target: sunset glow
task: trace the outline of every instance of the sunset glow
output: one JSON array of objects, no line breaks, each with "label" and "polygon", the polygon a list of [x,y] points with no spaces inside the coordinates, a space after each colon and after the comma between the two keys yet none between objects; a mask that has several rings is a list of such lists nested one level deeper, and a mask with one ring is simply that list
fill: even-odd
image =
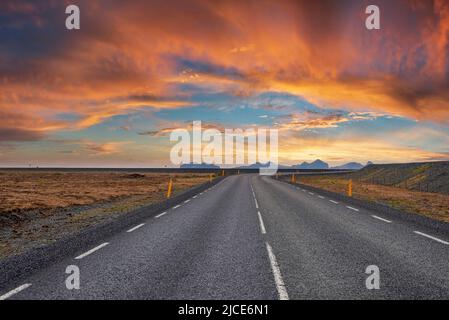
[{"label": "sunset glow", "polygon": [[351,161],[397,162],[449,160],[449,1],[374,0],[383,13],[381,30],[366,30],[364,8],[373,1],[300,1],[136,1],[75,1],[81,11],[81,30],[67,30],[64,25],[66,7],[71,1],[7,1],[0,2],[0,166],[116,166],[145,167],[170,166],[169,153],[171,146],[167,133],[169,129],[188,126],[192,121],[201,120],[205,125],[232,128],[266,127],[279,129],[279,158],[283,165],[318,159],[337,165]]}]

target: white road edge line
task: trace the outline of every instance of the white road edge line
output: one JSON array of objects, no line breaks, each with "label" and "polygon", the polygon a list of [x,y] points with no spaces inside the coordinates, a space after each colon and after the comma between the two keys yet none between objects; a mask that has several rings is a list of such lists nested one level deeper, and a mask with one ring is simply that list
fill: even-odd
[{"label": "white road edge line", "polygon": [[359,212],[359,209],[349,206],[345,206],[349,209],[352,210]]},{"label": "white road edge line", "polygon": [[259,208],[258,203],[256,198],[254,198],[256,208],[258,209]]},{"label": "white road edge line", "polygon": [[275,256],[270,245],[266,241],[266,246],[273,274],[278,294],[280,300],[289,300],[289,298],[280,270]]},{"label": "white road edge line", "polygon": [[164,212],[160,214],[155,216],[155,218],[159,218],[167,213],[167,211]]},{"label": "white road edge line", "polygon": [[182,205],[177,205],[172,208],[175,209],[176,209],[180,207]]},{"label": "white road edge line", "polygon": [[338,204],[338,202],[333,200],[328,200],[331,202],[335,204]]},{"label": "white road edge line", "polygon": [[193,199],[197,198],[197,195],[196,195],[192,197]]},{"label": "white road edge line", "polygon": [[441,243],[444,244],[449,245],[449,242],[447,242],[438,238],[432,236],[418,231],[414,231],[414,233],[415,233],[422,236],[426,237]]},{"label": "white road edge line", "polygon": [[190,199],[186,200],[183,202],[186,203],[190,202]]},{"label": "white road edge line", "polygon": [[126,231],[129,233],[132,232],[141,227],[145,225],[145,223],[141,223],[143,224],[140,224]]},{"label": "white road edge line", "polygon": [[29,283],[25,284],[24,284],[16,288],[1,296],[0,297],[0,301],[5,300],[18,293],[26,289],[32,285]]},{"label": "white road edge line", "polygon": [[383,221],[388,223],[392,223],[392,221],[385,219],[375,215],[372,215],[373,218]]},{"label": "white road edge line", "polygon": [[321,199],[325,199],[323,196],[319,195],[317,196]]},{"label": "white road edge line", "polygon": [[258,211],[258,216],[260,224],[261,232],[262,234],[266,234],[266,231],[262,217],[260,213],[260,211]]},{"label": "white road edge line", "polygon": [[102,244],[84,253],[80,255],[75,258],[77,260],[79,260],[85,257],[102,248],[108,245],[110,243],[106,242]]},{"label": "white road edge line", "polygon": [[311,195],[313,195],[315,194],[311,192],[307,192]]}]

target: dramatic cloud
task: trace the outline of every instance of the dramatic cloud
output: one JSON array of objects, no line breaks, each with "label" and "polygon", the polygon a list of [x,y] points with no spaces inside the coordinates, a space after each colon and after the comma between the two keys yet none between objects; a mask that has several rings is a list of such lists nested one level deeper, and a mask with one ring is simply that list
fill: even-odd
[{"label": "dramatic cloud", "polygon": [[[177,126],[167,127],[156,130],[147,131],[137,133],[140,135],[145,135],[149,136],[158,137],[169,136],[171,132],[175,130],[182,129],[186,130],[190,132],[193,130],[193,123],[179,123]],[[220,133],[224,133],[225,129],[224,126],[214,123],[201,123],[201,130],[206,130],[211,129],[218,130]]]},{"label": "dramatic cloud", "polygon": [[[5,0],[0,3],[0,141],[34,141],[62,131],[76,132],[99,125],[115,117],[128,115],[143,110],[181,110],[195,106],[205,106],[217,110],[213,121],[220,125],[220,111],[228,111],[238,107],[250,98],[269,92],[292,95],[323,109],[342,110],[346,113],[294,114],[280,122],[279,128],[296,131],[308,128],[333,128],[350,121],[366,120],[361,112],[399,116],[415,120],[449,125],[449,2],[444,0],[376,0],[381,10],[381,30],[368,31],[365,27],[365,8],[372,2],[347,0],[213,1],[200,0],[184,1],[141,0],[121,1],[116,0],[76,1],[81,10],[81,31],[65,30],[65,1],[47,1]],[[164,133],[164,129],[140,133],[159,138]],[[284,105],[267,105],[259,107],[268,110],[281,110]],[[117,146],[110,145],[103,152],[115,153]],[[216,97],[226,101],[216,105]]]},{"label": "dramatic cloud", "polygon": [[44,138],[44,135],[39,131],[28,130],[18,129],[10,129],[0,128],[0,142],[7,141],[34,141],[39,140]]},{"label": "dramatic cloud", "polygon": [[336,113],[324,114],[316,112],[305,111],[305,112],[297,114],[293,114],[280,118],[276,123],[275,127],[281,130],[286,131],[284,130],[301,131],[307,129],[337,128],[340,124],[352,121],[373,120],[382,115],[371,112],[366,112]]}]

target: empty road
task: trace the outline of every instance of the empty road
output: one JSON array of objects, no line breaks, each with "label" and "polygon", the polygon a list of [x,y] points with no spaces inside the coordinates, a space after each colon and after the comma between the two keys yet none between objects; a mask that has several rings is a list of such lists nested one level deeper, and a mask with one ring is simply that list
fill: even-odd
[{"label": "empty road", "polygon": [[[210,189],[183,202],[122,232],[111,235],[91,248],[80,248],[78,253],[31,275],[26,279],[0,292],[1,299],[445,299],[449,298],[449,235],[409,221],[402,221],[384,214],[349,205],[323,195],[263,176],[248,174],[228,177]],[[72,264],[80,268],[80,290],[67,290],[66,285],[66,268]],[[379,267],[380,289],[367,290],[365,282],[369,275],[365,273],[368,266]]]}]

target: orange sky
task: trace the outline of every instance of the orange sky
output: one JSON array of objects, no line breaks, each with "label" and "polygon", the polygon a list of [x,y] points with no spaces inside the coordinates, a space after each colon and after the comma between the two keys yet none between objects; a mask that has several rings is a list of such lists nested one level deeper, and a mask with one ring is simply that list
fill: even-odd
[{"label": "orange sky", "polygon": [[[37,162],[62,164],[66,161],[97,164],[139,162],[166,163],[167,155],[150,150],[169,150],[171,144],[160,137],[139,136],[140,131],[160,130],[188,120],[182,110],[188,110],[200,120],[231,126],[247,126],[259,124],[255,109],[263,110],[262,95],[283,95],[293,101],[301,101],[319,110],[313,113],[273,97],[268,106],[279,111],[287,106],[288,112],[267,115],[271,122],[265,124],[282,130],[281,153],[284,160],[294,162],[318,157],[339,158],[343,161],[389,161],[439,159],[447,157],[449,149],[444,147],[444,141],[448,141],[449,105],[449,3],[443,0],[377,1],[187,1],[77,1],[81,11],[81,30],[67,31],[64,26],[66,3],[59,1],[6,1],[0,3],[0,164]],[[368,31],[364,26],[366,15],[364,11],[368,4],[377,4],[381,10],[381,30]],[[389,133],[389,137],[380,137],[361,127],[346,129],[345,125],[366,120],[366,129],[377,123]],[[255,119],[248,113],[244,124],[223,114],[243,105],[253,111]],[[412,140],[400,135],[396,127],[403,131],[411,131],[424,134]],[[95,154],[89,145],[103,145],[105,151]],[[202,119],[201,107],[211,111],[210,119]],[[369,112],[374,117],[359,119],[356,114]],[[122,135],[117,134],[116,127],[124,127],[128,124]],[[337,134],[330,134],[329,128],[340,128]],[[131,161],[125,155],[134,152],[136,158]],[[45,155],[39,153],[37,146],[46,149]],[[113,137],[108,134],[112,129],[115,133]]]}]

